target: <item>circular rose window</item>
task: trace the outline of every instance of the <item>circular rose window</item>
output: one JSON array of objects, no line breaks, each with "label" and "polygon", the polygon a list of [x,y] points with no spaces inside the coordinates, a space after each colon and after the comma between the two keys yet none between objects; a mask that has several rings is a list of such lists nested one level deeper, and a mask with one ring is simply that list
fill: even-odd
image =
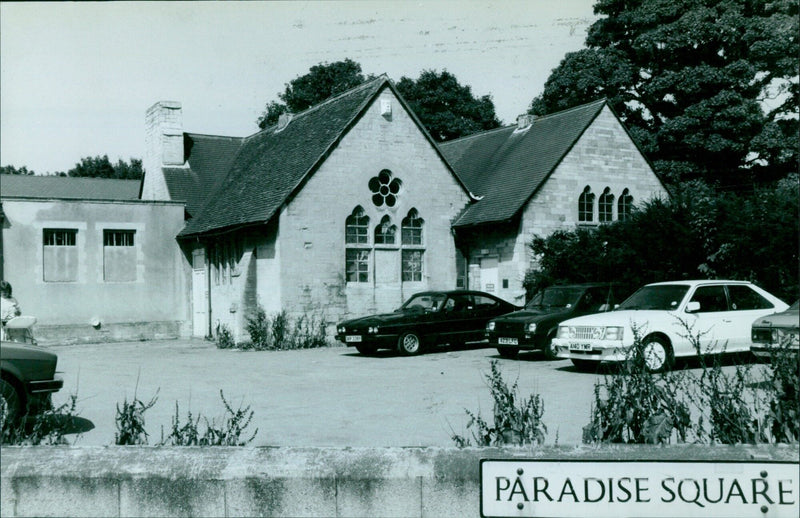
[{"label": "circular rose window", "polygon": [[370,190],[373,194],[372,199],[373,203],[378,207],[384,206],[391,207],[395,206],[402,184],[400,179],[392,177],[392,173],[388,170],[384,169],[376,176],[370,179],[368,185]]}]

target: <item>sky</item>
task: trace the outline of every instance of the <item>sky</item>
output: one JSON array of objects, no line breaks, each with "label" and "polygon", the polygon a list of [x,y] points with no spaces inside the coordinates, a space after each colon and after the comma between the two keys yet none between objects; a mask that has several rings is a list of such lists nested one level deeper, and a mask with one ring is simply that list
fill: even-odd
[{"label": "sky", "polygon": [[394,82],[405,76],[415,80],[423,70],[449,71],[477,97],[491,95],[499,118],[506,124],[513,123],[543,89],[546,79],[567,53],[582,49],[589,25],[596,19],[592,7],[594,0],[460,1],[365,1],[209,2],[0,3],[0,165],[25,166],[39,174],[70,170],[82,157],[108,155],[112,162],[142,157],[144,149],[144,114],[149,106],[164,99],[182,103],[185,132],[246,137],[258,131],[256,120],[291,80],[308,72],[311,66],[350,58],[360,64],[365,74],[387,74]]}]

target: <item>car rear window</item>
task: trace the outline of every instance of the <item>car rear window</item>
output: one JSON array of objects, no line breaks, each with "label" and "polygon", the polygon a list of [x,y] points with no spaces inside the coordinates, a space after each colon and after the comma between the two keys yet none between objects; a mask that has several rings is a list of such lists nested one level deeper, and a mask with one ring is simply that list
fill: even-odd
[{"label": "car rear window", "polygon": [[655,285],[645,286],[641,288],[632,295],[619,306],[618,310],[672,310],[677,308],[689,289],[688,285],[679,284],[671,285]]}]

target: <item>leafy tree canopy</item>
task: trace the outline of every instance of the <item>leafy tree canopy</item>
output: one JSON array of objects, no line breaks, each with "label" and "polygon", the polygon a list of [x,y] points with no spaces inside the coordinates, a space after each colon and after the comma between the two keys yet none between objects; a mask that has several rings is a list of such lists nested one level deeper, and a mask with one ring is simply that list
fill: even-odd
[{"label": "leafy tree canopy", "polygon": [[107,155],[93,157],[83,157],[75,166],[67,172],[67,176],[74,177],[94,177],[116,179],[141,179],[143,175],[142,159],[131,158],[130,164],[120,159],[116,164],[112,164],[109,160]]},{"label": "leafy tree canopy", "polygon": [[533,100],[529,111],[540,116],[605,97],[631,131],[657,169],[672,184],[696,178],[725,187],[754,182],[768,182],[795,170],[798,158],[796,142],[798,131],[798,72],[800,49],[798,34],[798,3],[794,0],[597,0],[594,11],[602,17],[589,28],[585,49],[568,54],[547,80],[544,92]]},{"label": "leafy tree canopy", "polygon": [[438,74],[435,70],[424,70],[416,81],[403,76],[397,84],[397,88],[434,139],[440,142],[495,128],[500,125],[491,96],[487,95],[477,98],[472,94],[470,86],[460,84],[455,76],[445,70]]},{"label": "leafy tree canopy", "polygon": [[33,175],[36,173],[32,170],[27,170],[29,169],[25,166],[18,168],[11,165],[7,165],[5,166],[0,166],[0,174],[5,174],[28,175]]},{"label": "leafy tree canopy", "polygon": [[307,74],[297,77],[285,86],[285,90],[277,95],[282,102],[272,101],[267,104],[264,112],[257,121],[258,126],[262,129],[277,123],[279,116],[286,112],[298,113],[333,96],[357,86],[365,81],[375,76],[365,76],[362,72],[361,65],[349,59],[332,63],[323,63],[311,67]]}]

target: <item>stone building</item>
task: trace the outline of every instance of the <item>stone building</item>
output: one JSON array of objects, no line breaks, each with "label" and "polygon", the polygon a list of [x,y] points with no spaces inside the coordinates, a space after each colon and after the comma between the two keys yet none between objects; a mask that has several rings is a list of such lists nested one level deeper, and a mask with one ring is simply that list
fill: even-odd
[{"label": "stone building", "polygon": [[180,103],[160,101],[148,110],[143,199],[185,201],[186,224],[176,238],[191,268],[191,306],[193,334],[202,336],[228,325],[237,340],[245,338],[247,318],[260,306],[270,313],[286,310],[291,315],[315,313],[332,323],[342,318],[393,309],[413,293],[428,289],[474,288],[492,292],[514,303],[523,303],[522,280],[532,258],[527,247],[533,234],[545,235],[559,228],[601,224],[626,216],[634,204],[667,192],[609,105],[602,100],[538,119],[525,115],[514,125],[436,145],[389,79],[381,76],[298,114],[283,116],[278,124],[245,138],[213,136],[183,132]]},{"label": "stone building", "polygon": [[47,176],[3,175],[0,181],[0,276],[11,283],[24,314],[37,317],[36,337],[42,343],[172,338],[188,334],[188,264],[175,243],[175,236],[184,225],[184,203],[168,201],[140,201],[140,181]]}]

